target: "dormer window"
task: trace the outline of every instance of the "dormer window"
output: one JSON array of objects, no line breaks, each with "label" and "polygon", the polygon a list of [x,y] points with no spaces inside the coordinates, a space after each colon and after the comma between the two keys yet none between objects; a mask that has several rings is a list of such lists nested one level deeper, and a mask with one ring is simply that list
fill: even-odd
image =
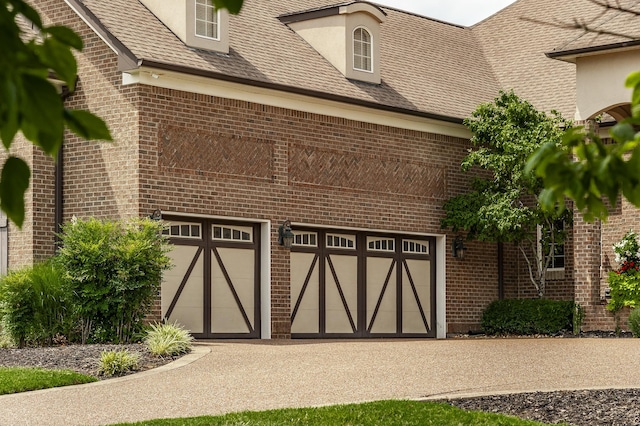
[{"label": "dormer window", "polygon": [[373,64],[372,57],[372,38],[370,33],[365,28],[359,27],[354,30],[353,35],[353,68],[357,70],[371,72],[373,71],[372,64]]},{"label": "dormer window", "polygon": [[212,5],[210,0],[195,0],[196,5],[195,14],[195,33],[197,36],[204,37],[216,40],[219,40],[219,12]]},{"label": "dormer window", "polygon": [[211,0],[139,0],[179,38],[189,47],[225,54],[229,54],[229,12],[225,9],[216,10],[212,4]]},{"label": "dormer window", "polygon": [[347,78],[351,80],[376,84],[381,84],[381,56],[380,52],[381,42],[381,25],[385,20],[386,14],[380,7],[365,1],[350,1],[341,4],[281,15],[279,19],[293,30]]}]

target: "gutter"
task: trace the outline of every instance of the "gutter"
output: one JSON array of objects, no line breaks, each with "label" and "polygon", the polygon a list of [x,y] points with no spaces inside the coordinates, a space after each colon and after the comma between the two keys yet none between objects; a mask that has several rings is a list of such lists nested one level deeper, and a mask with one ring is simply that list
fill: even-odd
[{"label": "gutter", "polygon": [[615,50],[619,49],[636,47],[640,46],[640,39],[634,40],[604,45],[595,46],[559,51],[553,51],[545,53],[548,58],[555,59],[561,59],[569,57],[585,56],[586,55],[593,54],[610,50]]},{"label": "gutter", "polygon": [[[64,0],[76,13],[118,56],[118,69],[122,72],[130,71],[145,66],[197,76],[204,77],[258,87],[308,96],[386,111],[399,113],[462,125],[464,118],[454,117],[391,106],[362,100],[279,84],[253,80],[212,71],[197,69],[184,66],[139,58],[107,29],[105,25],[98,19],[88,7],[78,0]],[[310,13],[335,13],[334,9],[341,5],[350,4],[355,2],[348,2],[316,10]],[[384,11],[373,3],[365,2],[377,8],[386,15]],[[285,14],[278,19],[284,19]]]},{"label": "gutter", "polygon": [[[404,114],[457,124],[463,124],[463,118],[454,117],[381,104],[318,91],[279,84],[248,79],[206,70],[196,69],[184,66],[144,59],[140,59],[137,63],[138,68],[145,66],[146,67],[209,78],[251,86],[308,96],[333,101],[365,107],[380,110]],[[123,69],[119,71],[127,71]]]}]

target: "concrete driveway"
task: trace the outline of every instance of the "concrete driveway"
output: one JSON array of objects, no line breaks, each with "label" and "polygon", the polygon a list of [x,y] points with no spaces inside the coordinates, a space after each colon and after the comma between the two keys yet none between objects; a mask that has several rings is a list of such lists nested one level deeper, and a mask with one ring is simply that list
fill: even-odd
[{"label": "concrete driveway", "polygon": [[235,411],[310,406],[388,399],[408,399],[437,398],[530,391],[640,387],[640,376],[628,372],[640,371],[640,339],[557,339],[386,340],[356,341],[263,341],[243,342],[233,341],[198,343],[194,353],[168,366],[122,378],[92,384],[0,396],[0,425],[97,425],[150,419],[220,414]]}]

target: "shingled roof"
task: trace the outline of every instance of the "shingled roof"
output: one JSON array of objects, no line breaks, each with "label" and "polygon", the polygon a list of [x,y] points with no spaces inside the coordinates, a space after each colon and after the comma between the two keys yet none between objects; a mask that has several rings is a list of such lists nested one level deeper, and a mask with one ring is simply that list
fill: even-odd
[{"label": "shingled roof", "polygon": [[594,53],[599,51],[640,46],[640,30],[638,30],[640,21],[640,0],[619,0],[614,3],[610,3],[609,7],[601,9],[601,13],[592,20],[577,18],[571,23],[585,29],[579,35],[556,48],[547,55],[552,58],[565,58],[572,60],[578,55]]},{"label": "shingled roof", "polygon": [[470,114],[479,103],[494,99],[499,87],[474,33],[468,28],[444,23],[391,8],[379,6],[388,15],[381,27],[381,85],[375,85],[347,79],[299,36],[277,18],[282,15],[327,6],[327,0],[246,0],[241,14],[230,17],[230,50],[228,55],[194,49],[187,46],[137,0],[73,0],[87,13],[92,14],[110,39],[117,41],[132,64],[166,67],[186,72],[283,90],[311,94],[315,96],[453,121],[459,121]]},{"label": "shingled roof", "polygon": [[585,31],[564,25],[578,19],[589,22],[602,13],[602,8],[589,0],[519,0],[471,28],[480,41],[485,55],[501,87],[506,90],[512,89],[521,97],[530,101],[538,108],[545,111],[558,110],[565,118],[573,118],[576,110],[576,65],[549,59],[546,53],[561,45],[582,35]]}]

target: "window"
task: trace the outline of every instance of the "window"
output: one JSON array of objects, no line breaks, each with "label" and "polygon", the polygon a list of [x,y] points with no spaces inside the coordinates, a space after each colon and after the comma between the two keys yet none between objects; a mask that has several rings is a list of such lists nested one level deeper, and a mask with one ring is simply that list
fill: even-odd
[{"label": "window", "polygon": [[415,240],[403,240],[403,253],[414,254],[429,254],[429,249],[428,242]]},{"label": "window", "polygon": [[370,72],[373,72],[372,61],[372,38],[370,33],[364,28],[360,27],[355,29],[353,35],[353,69]]},{"label": "window", "polygon": [[356,236],[352,235],[327,234],[327,247],[335,248],[354,249],[356,241],[355,242],[355,237]]},{"label": "window", "polygon": [[[548,229],[548,227],[539,227],[539,248],[542,261],[546,260],[546,254],[549,253],[552,248],[552,242],[554,242],[553,247],[553,253],[550,254],[549,270],[557,269],[558,270],[564,269],[565,265],[564,227],[564,222],[560,220],[553,222],[552,229]],[[554,238],[552,240],[552,230]]]},{"label": "window", "polygon": [[293,245],[298,246],[317,247],[317,234],[313,232],[296,232],[294,239]]},{"label": "window", "polygon": [[162,234],[172,237],[201,239],[201,225],[183,222],[173,222],[163,229]]},{"label": "window", "polygon": [[395,252],[395,240],[390,238],[367,237],[367,246],[369,251]]},{"label": "window", "polygon": [[243,242],[252,242],[252,231],[251,227],[231,226],[217,225],[213,225],[212,230],[212,235],[214,240],[242,241]]},{"label": "window", "polygon": [[196,8],[195,19],[196,23],[195,30],[196,35],[199,36],[219,40],[219,13],[212,5],[210,0],[195,0],[196,4]]}]

